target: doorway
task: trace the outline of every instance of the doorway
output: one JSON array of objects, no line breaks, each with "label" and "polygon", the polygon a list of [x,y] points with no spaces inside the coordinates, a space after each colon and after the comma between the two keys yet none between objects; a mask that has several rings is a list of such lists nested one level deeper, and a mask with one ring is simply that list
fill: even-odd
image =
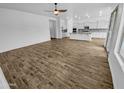
[{"label": "doorway", "polygon": [[50,33],[50,35],[51,39],[55,39],[56,37],[56,21],[54,20],[49,20]]}]

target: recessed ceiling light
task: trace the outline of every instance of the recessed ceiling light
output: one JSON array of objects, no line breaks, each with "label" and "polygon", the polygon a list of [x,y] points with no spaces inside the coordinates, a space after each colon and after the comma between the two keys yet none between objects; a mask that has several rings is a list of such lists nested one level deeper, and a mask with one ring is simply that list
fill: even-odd
[{"label": "recessed ceiling light", "polygon": [[75,18],[77,18],[77,15],[75,15]]},{"label": "recessed ceiling light", "polygon": [[84,15],[88,18],[90,18],[89,14]]},{"label": "recessed ceiling light", "polygon": [[102,16],[103,12],[101,11],[99,11],[99,16]]}]

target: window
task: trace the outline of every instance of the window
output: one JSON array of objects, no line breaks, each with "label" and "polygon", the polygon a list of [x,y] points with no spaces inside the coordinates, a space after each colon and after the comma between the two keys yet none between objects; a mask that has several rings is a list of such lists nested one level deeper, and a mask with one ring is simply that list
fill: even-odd
[{"label": "window", "polygon": [[109,52],[112,46],[111,46],[113,42],[114,34],[114,29],[116,24],[116,20],[118,8],[118,5],[112,13],[111,12],[111,17],[110,22],[109,29],[106,41],[106,44],[107,52]]},{"label": "window", "polygon": [[116,44],[114,49],[114,53],[120,65],[123,72],[124,72],[124,10],[122,10],[121,9],[123,9],[123,5],[122,7],[121,5],[120,10],[122,11],[122,15],[117,15],[121,17],[119,28],[117,36]]}]

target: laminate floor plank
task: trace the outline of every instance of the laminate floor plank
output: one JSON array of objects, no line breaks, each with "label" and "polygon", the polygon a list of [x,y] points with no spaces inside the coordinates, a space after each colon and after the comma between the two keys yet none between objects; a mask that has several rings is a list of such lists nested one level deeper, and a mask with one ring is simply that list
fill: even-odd
[{"label": "laminate floor plank", "polygon": [[113,88],[113,86],[111,74],[109,66],[107,59],[107,55],[105,50],[103,46],[104,42],[104,39],[94,39],[91,41],[82,41],[66,39],[57,40],[55,39],[50,41],[33,45],[17,49],[6,52],[0,54],[0,65],[11,88],[24,89],[30,88],[55,89],[83,89],[87,88],[92,89],[107,89],[105,88],[109,89]]}]

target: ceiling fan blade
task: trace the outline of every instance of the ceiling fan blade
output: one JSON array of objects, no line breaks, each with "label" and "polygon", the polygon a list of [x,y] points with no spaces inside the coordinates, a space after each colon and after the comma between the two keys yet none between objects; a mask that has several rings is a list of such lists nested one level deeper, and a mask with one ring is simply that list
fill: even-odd
[{"label": "ceiling fan blade", "polygon": [[45,12],[50,12],[56,15],[57,15],[62,12],[66,12],[68,10],[66,9],[57,9],[57,3],[54,3],[55,7],[54,10],[50,11],[52,10],[45,10]]},{"label": "ceiling fan blade", "polygon": [[66,12],[68,10],[66,9],[61,9],[57,11],[61,12]]}]

